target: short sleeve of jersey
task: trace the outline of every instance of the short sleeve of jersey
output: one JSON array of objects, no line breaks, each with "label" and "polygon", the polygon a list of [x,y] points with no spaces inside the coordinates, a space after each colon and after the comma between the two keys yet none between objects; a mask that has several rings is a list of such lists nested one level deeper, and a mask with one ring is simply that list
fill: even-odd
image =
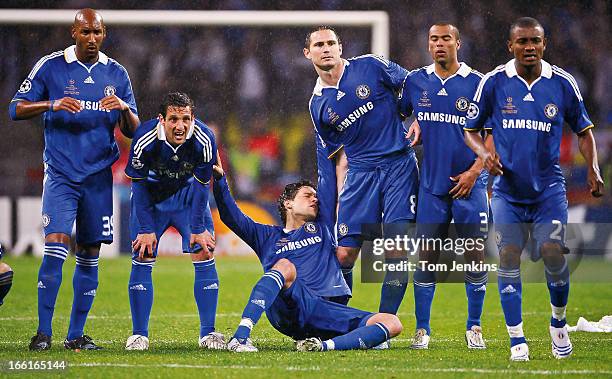
[{"label": "short sleeve of jersey", "polygon": [[388,60],[381,56],[370,54],[365,57],[369,57],[372,63],[380,68],[382,72],[382,77],[384,84],[393,89],[396,93],[400,93],[403,84],[405,79],[408,74],[408,71],[396,63],[392,61]]},{"label": "short sleeve of jersey", "polygon": [[124,85],[121,86],[121,92],[118,96],[127,103],[132,112],[137,115],[138,113],[137,107],[130,79],[128,74],[124,67],[121,66],[121,74],[123,78]]},{"label": "short sleeve of jersey", "polygon": [[125,174],[132,179],[145,179],[148,177],[149,167],[149,161],[148,163],[149,154],[145,148],[157,139],[156,132],[157,134],[156,127],[150,128],[150,122],[156,122],[156,120],[152,120],[140,125],[136,130],[136,134],[132,140],[129,158],[125,170]]},{"label": "short sleeve of jersey", "polygon": [[463,130],[472,131],[477,131],[484,128],[489,129],[491,124],[487,124],[492,112],[492,103],[494,99],[493,94],[495,79],[495,75],[486,75],[480,82],[477,88],[471,103],[468,108],[466,116],[466,125]]},{"label": "short sleeve of jersey", "polygon": [[[564,89],[564,101],[565,105],[564,110],[564,119],[570,126],[573,132],[578,134],[594,126],[588,115],[579,89],[576,81],[569,73],[562,71],[563,75],[559,75]],[[556,67],[555,65],[555,70],[561,70]]]},{"label": "short sleeve of jersey", "polygon": [[48,100],[48,91],[45,80],[45,76],[49,69],[49,67],[52,63],[53,53],[40,59],[36,64],[28,75],[21,84],[12,101],[19,100],[23,100],[33,102]]},{"label": "short sleeve of jersey", "polygon": [[402,85],[402,89],[399,95],[399,111],[402,117],[405,118],[409,117],[413,112],[413,107],[411,101],[410,95],[410,91],[412,86],[411,82],[413,77],[416,73],[416,71],[412,72],[406,76]]},{"label": "short sleeve of jersey", "polygon": [[212,173],[212,165],[216,163],[217,149],[214,135],[211,130],[202,123],[197,123],[194,127],[194,133],[192,138],[195,138],[198,143],[198,149],[201,149],[202,159],[201,163],[194,169],[194,177],[200,182],[204,184],[209,183]]}]

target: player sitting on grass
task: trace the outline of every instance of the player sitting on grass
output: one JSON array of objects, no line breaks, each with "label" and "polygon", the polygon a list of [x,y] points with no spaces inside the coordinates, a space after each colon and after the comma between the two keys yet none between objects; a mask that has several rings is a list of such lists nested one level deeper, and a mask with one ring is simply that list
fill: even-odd
[{"label": "player sitting on grass", "polygon": [[264,274],[255,285],[243,313],[239,326],[228,344],[228,349],[237,352],[258,352],[249,337],[253,327],[257,323],[264,311],[273,327],[280,332],[297,340],[297,351],[318,351],[364,349],[372,348],[401,333],[402,325],[397,316],[385,313],[371,313],[346,306],[338,303],[351,294],[344,279],[337,259],[332,230],[320,221],[318,202],[314,185],[307,181],[288,184],[279,198],[278,206],[284,227],[256,223],[240,210],[231,196],[219,158],[217,158],[219,166],[213,166],[214,194],[222,221],[255,251],[264,269]]},{"label": "player sitting on grass", "polygon": [[[3,301],[12,286],[13,272],[10,266],[0,261],[0,307],[3,303]],[[0,260],[2,257],[4,250],[0,243]]]},{"label": "player sitting on grass", "polygon": [[186,94],[177,92],[167,94],[161,106],[159,118],[145,122],[138,128],[133,140],[129,162],[125,171],[132,180],[132,203],[130,229],[133,250],[132,269],[128,286],[133,327],[133,334],[126,342],[126,350],[145,350],[149,347],[148,324],[153,302],[152,271],[157,253],[157,242],[169,226],[173,226],[180,232],[183,242],[183,252],[190,253],[195,272],[194,295],[200,317],[200,347],[212,349],[225,349],[225,342],[222,335],[216,332],[214,327],[219,285],[213,252],[215,245],[212,220],[208,206],[209,183],[216,150],[214,136],[211,130],[194,116],[194,103]]}]

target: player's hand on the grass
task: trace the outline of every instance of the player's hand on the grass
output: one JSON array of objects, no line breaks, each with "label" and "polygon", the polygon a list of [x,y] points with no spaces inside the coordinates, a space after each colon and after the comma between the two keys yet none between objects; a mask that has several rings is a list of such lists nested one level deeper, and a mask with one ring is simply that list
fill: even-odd
[{"label": "player's hand on the grass", "polygon": [[105,110],[116,110],[125,111],[129,109],[129,108],[128,104],[121,99],[115,95],[113,94],[114,95],[107,96],[101,99],[100,102],[101,108]]},{"label": "player's hand on the grass", "polygon": [[456,176],[449,178],[454,182],[457,184],[448,192],[454,198],[452,199],[468,198],[474,185],[479,176],[479,172],[472,170],[468,170]]},{"label": "player's hand on the grass", "polygon": [[132,251],[138,251],[140,259],[153,257],[153,253],[157,245],[157,241],[155,233],[145,233],[141,234],[138,234],[136,238],[132,243]]},{"label": "player's hand on the grass", "polygon": [[591,194],[594,197],[599,197],[603,196],[604,192],[604,183],[599,170],[591,168],[588,172],[587,178],[587,182],[590,188]]},{"label": "player's hand on the grass", "polygon": [[202,233],[198,234],[191,234],[190,239],[190,248],[193,248],[197,244],[208,249],[208,251],[213,252],[215,248],[216,244],[215,237],[207,230]]},{"label": "player's hand on the grass", "polygon": [[215,165],[213,165],[213,176],[215,180],[219,180],[225,175],[219,153],[217,150],[217,157],[216,161],[217,161]]},{"label": "player's hand on the grass", "polygon": [[55,112],[62,110],[70,112],[74,114],[81,111],[81,105],[80,101],[74,98],[68,97],[62,97],[64,98],[53,100],[52,103],[52,111]]},{"label": "player's hand on the grass", "polygon": [[495,176],[498,175],[503,175],[502,166],[501,161],[500,163],[499,154],[495,153],[486,152],[481,158],[483,162],[485,168],[490,174]]},{"label": "player's hand on the grass", "polygon": [[407,133],[406,132],[405,137],[406,139],[410,139],[412,138],[410,145],[412,147],[416,146],[416,145],[421,143],[421,131],[420,126],[416,120],[417,119],[415,119],[410,126]]}]

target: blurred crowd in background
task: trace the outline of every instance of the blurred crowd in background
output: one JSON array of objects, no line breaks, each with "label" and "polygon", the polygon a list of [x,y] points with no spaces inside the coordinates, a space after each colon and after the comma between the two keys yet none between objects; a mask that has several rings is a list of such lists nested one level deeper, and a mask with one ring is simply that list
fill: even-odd
[{"label": "blurred crowd in background", "polygon": [[[159,27],[115,26],[110,23],[103,51],[126,67],[130,75],[142,121],[156,117],[159,103],[166,92],[177,90],[187,92],[196,102],[196,116],[215,130],[223,161],[234,183],[232,188],[238,197],[263,203],[275,200],[284,184],[301,177],[316,180],[315,143],[307,105],[317,77],[311,63],[303,57],[304,37],[309,28],[183,27]],[[570,204],[585,203],[611,206],[612,168],[612,81],[607,78],[612,70],[612,52],[609,38],[611,3],[603,0],[589,1],[436,1],[323,0],[310,2],[225,0],[213,1],[95,1],[66,0],[62,1],[27,1],[27,7],[69,9],[88,7],[104,9],[291,10],[385,10],[390,18],[390,59],[411,70],[431,63],[427,48],[427,30],[433,22],[446,21],[456,24],[461,33],[460,59],[483,73],[511,59],[506,43],[510,22],[521,16],[535,16],[544,26],[549,40],[544,59],[572,73],[578,82],[590,115],[594,122],[600,162],[608,195],[602,200],[591,199],[586,188],[586,169],[579,153],[575,137],[568,129],[562,144],[561,160],[567,179]],[[40,119],[24,123],[11,122],[8,116],[8,103],[39,57],[71,45],[69,26],[19,25],[0,25],[0,38],[3,42],[0,64],[0,96],[2,100],[0,110],[0,196],[41,195],[43,168],[41,158],[44,142]],[[337,27],[343,43],[345,58],[370,52],[371,36],[369,28]],[[123,173],[130,141],[117,134],[122,150],[122,156],[115,170],[115,182],[120,185],[130,185]],[[0,8],[23,8],[24,1],[4,0]]]}]

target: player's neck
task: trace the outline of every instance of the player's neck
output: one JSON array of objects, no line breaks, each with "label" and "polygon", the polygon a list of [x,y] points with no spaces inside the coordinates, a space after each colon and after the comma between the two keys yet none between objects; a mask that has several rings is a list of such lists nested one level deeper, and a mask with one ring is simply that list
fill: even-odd
[{"label": "player's neck", "polygon": [[98,53],[94,56],[89,56],[88,57],[86,53],[79,52],[77,48],[76,55],[78,60],[82,63],[88,64],[92,64],[98,61],[99,57],[99,53]]},{"label": "player's neck", "polygon": [[459,62],[455,60],[455,61],[443,65],[443,64],[436,62],[434,66],[435,67],[435,71],[438,76],[444,79],[449,77],[453,75],[458,71],[460,67],[460,63]]},{"label": "player's neck", "polygon": [[522,78],[529,84],[533,82],[541,76],[542,66],[541,62],[538,62],[538,64],[531,66],[526,66],[519,64],[515,61],[515,67],[518,75]]},{"label": "player's neck", "polygon": [[341,76],[344,70],[345,63],[343,59],[341,59],[339,64],[335,65],[332,69],[326,71],[318,68],[317,69],[318,74],[320,78],[324,85],[331,86],[337,86]]},{"label": "player's neck", "polygon": [[285,226],[285,230],[290,231],[298,229],[303,225],[305,224],[305,220],[292,217],[288,215],[288,217]]}]

